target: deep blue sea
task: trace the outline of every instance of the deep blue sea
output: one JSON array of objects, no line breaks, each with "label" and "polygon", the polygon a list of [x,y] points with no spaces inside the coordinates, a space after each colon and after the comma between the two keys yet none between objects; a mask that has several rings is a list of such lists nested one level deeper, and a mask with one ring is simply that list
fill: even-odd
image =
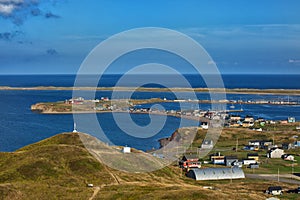
[{"label": "deep blue sea", "polygon": [[[72,131],[73,127],[73,116],[68,114],[50,115],[34,113],[30,111],[30,106],[38,102],[53,102],[68,99],[72,97],[72,91],[12,91],[0,90],[0,151],[13,151],[24,146],[41,140],[62,132]],[[159,147],[157,139],[170,136],[180,125],[180,119],[173,117],[167,117],[167,122],[158,134],[145,139],[137,138],[126,134],[115,124],[111,113],[97,114],[98,119],[106,135],[114,144],[131,146],[139,149],[146,150]],[[300,75],[223,75],[224,83],[227,88],[256,88],[260,89],[267,88],[294,89],[300,89]],[[30,76],[13,75],[9,76],[0,76],[0,86],[30,87],[37,86],[73,86],[75,76],[71,75],[40,75]],[[242,105],[244,112],[240,115],[252,115],[256,117],[263,117],[267,119],[285,119],[289,116],[294,116],[298,122],[300,118],[300,106],[266,105]],[[227,99],[232,100],[259,100],[263,99],[270,100],[281,100],[300,101],[300,93],[298,96],[272,95],[255,95],[227,94]],[[132,98],[138,99],[151,98],[155,97],[172,99],[176,98],[172,92],[134,92]],[[99,86],[114,86],[120,76],[118,75],[107,75],[100,80]],[[136,123],[142,126],[146,126],[150,123],[150,119],[148,115],[136,115],[131,116]],[[193,87],[205,87],[205,83],[196,76],[186,75],[188,79]],[[164,109],[179,109],[179,104],[175,103],[163,103]],[[110,91],[97,91],[96,98],[112,96]],[[209,93],[196,93],[198,99],[209,99]],[[192,103],[184,103],[182,109],[193,109],[196,105]],[[184,126],[193,126],[197,122],[188,120],[184,120]],[[187,99],[193,96],[190,93],[182,91],[181,96]],[[180,87],[177,82],[168,77],[160,77],[162,78],[169,79],[174,87]],[[198,106],[203,110],[210,109],[210,105],[206,104],[202,104]],[[126,96],[126,92],[118,92],[117,99]],[[90,77],[87,78],[84,86],[89,86]],[[134,81],[123,86],[136,86]],[[164,116],[151,116],[159,120]],[[93,130],[82,130],[78,127],[79,131],[90,131],[92,135]],[[138,76],[132,80],[138,80],[142,76]],[[148,87],[157,86],[149,83]],[[240,105],[235,105],[238,110]],[[153,106],[150,104],[145,106]]]},{"label": "deep blue sea", "polygon": [[[268,89],[300,89],[300,75],[222,75],[223,80],[226,88],[245,88]],[[69,87],[74,85],[75,75],[15,75],[0,75],[0,86],[28,87],[41,86],[62,86]],[[158,80],[162,79],[167,80],[172,87],[182,87],[176,78],[175,80],[173,75],[128,75],[131,76],[130,81],[121,86],[135,86],[142,80],[146,78],[143,76],[152,76],[152,80]],[[109,87],[114,86],[122,75],[104,75],[100,80],[98,86],[105,87]],[[201,76],[196,75],[187,74],[183,76],[190,82],[191,86],[195,88],[200,87],[206,87],[206,84]],[[97,77],[93,75],[87,75],[83,76],[81,86],[91,86],[95,77]],[[156,84],[150,83],[144,87],[160,87]],[[208,78],[213,78],[215,75],[207,75]]]}]

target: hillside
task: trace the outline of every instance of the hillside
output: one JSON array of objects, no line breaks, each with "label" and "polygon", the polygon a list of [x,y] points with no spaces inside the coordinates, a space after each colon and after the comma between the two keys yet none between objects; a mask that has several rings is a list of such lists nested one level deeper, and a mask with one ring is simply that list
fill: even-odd
[{"label": "hillside", "polygon": [[[127,173],[111,169],[100,163],[87,151],[81,142],[78,133],[62,133],[37,143],[25,147],[11,153],[0,153],[0,199],[90,199],[197,199],[209,199],[213,198],[222,199],[226,199],[234,197],[242,199],[265,199],[266,195],[262,191],[267,188],[270,184],[277,184],[267,181],[246,179],[244,180],[225,181],[203,182],[197,182],[184,176],[177,166],[170,166],[154,172],[148,173]],[[218,189],[214,190],[203,189],[203,187],[208,185]],[[94,188],[87,188],[88,183],[94,184]],[[291,187],[291,185],[281,183],[282,186]]]}]

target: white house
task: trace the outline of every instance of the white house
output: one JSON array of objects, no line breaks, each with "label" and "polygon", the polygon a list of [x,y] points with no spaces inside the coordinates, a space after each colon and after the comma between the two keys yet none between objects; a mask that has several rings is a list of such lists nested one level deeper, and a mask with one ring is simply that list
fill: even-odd
[{"label": "white house", "polygon": [[272,148],[272,149],[268,151],[267,156],[269,158],[280,158],[283,157],[281,156],[285,154],[284,151],[284,150],[277,148]]},{"label": "white house", "polygon": [[209,127],[208,123],[206,122],[202,122],[201,127],[203,129],[207,130]]},{"label": "white house", "polygon": [[131,153],[131,148],[129,147],[123,147],[123,148],[122,152],[125,153]]},{"label": "white house", "polygon": [[285,154],[281,157],[285,160],[294,161],[294,156],[292,155]]},{"label": "white house", "polygon": [[247,165],[247,166],[251,164],[255,164],[258,162],[254,159],[244,159],[243,161],[243,165]]},{"label": "white house", "polygon": [[201,146],[201,148],[206,149],[212,149],[213,147],[213,142],[214,141],[205,139],[204,141],[203,139],[203,142]]}]

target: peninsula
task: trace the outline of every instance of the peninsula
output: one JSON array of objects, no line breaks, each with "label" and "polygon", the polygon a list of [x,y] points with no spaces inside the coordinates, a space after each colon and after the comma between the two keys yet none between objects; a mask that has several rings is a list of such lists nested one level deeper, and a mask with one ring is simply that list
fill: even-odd
[{"label": "peninsula", "polygon": [[236,94],[234,93],[241,94],[265,94],[288,95],[298,95],[300,94],[300,90],[298,89],[262,89],[240,88],[229,89],[219,88],[178,88],[180,87],[172,88],[159,88],[137,87],[139,88],[133,87],[96,87],[98,88],[92,87],[60,87],[48,86],[26,87],[16,87],[4,86],[0,86],[0,90],[81,90],[85,91],[83,90],[112,91],[133,91],[156,92],[168,92],[172,91],[181,92],[214,92],[221,93]]}]

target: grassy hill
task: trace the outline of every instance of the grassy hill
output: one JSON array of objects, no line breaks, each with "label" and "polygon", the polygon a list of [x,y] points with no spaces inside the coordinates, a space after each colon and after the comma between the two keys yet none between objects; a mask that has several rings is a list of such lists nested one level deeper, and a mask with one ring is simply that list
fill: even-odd
[{"label": "grassy hill", "polygon": [[[37,143],[25,147],[11,153],[0,153],[0,199],[90,199],[209,199],[213,198],[222,199],[236,198],[243,199],[264,199],[267,197],[262,191],[271,185],[278,184],[267,181],[246,179],[242,180],[227,181],[197,182],[184,176],[177,166],[170,166],[154,172],[144,173],[127,173],[111,169],[100,163],[86,150],[79,137],[78,133],[62,133]],[[212,186],[218,189],[212,190],[204,189],[203,186]],[[88,188],[87,183],[93,183],[95,188]],[[292,187],[292,185],[280,183],[281,186]],[[292,195],[288,198],[294,198]]]}]

